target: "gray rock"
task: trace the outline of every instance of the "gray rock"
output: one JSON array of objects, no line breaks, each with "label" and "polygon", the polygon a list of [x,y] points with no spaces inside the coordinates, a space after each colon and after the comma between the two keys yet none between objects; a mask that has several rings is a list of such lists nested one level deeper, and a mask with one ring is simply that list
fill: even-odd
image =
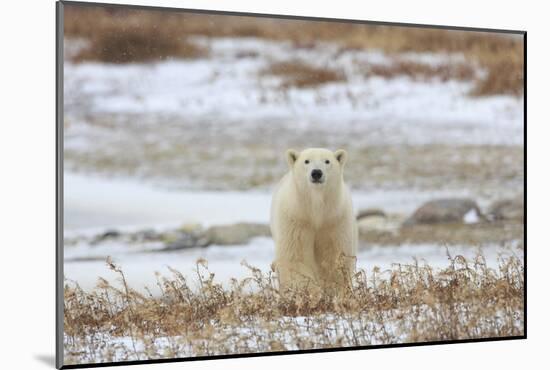
[{"label": "gray rock", "polygon": [[164,248],[160,251],[172,251],[206,246],[210,243],[202,236],[194,233],[190,233],[179,230],[180,231],[171,232],[163,235],[163,237],[165,244]]},{"label": "gray rock", "polygon": [[251,238],[263,236],[271,236],[269,225],[253,223],[236,223],[238,224],[215,226],[209,228],[203,233],[203,237],[208,240],[208,244],[225,245],[229,245],[246,244]]},{"label": "gray rock", "polygon": [[521,196],[521,198],[511,199],[507,199],[494,202],[489,208],[488,212],[488,218],[493,221],[500,221],[509,220],[524,221],[524,200]]},{"label": "gray rock", "polygon": [[359,211],[359,212],[357,216],[357,220],[360,220],[364,218],[375,217],[379,217],[386,218],[386,214],[383,210],[379,209],[367,209]]},{"label": "gray rock", "polygon": [[190,234],[186,234],[182,233],[182,235],[178,238],[171,242],[166,243],[164,248],[161,250],[166,251],[171,251],[184,249],[193,248],[198,246],[196,237]]},{"label": "gray rock", "polygon": [[421,224],[458,223],[473,223],[481,221],[485,219],[475,201],[471,199],[452,198],[429,201],[416,210],[403,224],[403,226],[409,226]]},{"label": "gray rock", "polygon": [[153,229],[143,229],[145,230],[140,230],[130,235],[130,240],[133,242],[145,242],[156,241],[160,240],[162,235],[158,232]]},{"label": "gray rock", "polygon": [[104,242],[104,241],[118,238],[122,235],[119,231],[115,230],[108,230],[103,233],[96,236],[91,240],[90,244],[94,245],[97,244]]},{"label": "gray rock", "polygon": [[374,214],[370,214],[372,215],[362,217],[359,219],[357,221],[358,230],[360,235],[375,233],[380,234],[396,234],[400,226],[403,219],[398,215]]}]

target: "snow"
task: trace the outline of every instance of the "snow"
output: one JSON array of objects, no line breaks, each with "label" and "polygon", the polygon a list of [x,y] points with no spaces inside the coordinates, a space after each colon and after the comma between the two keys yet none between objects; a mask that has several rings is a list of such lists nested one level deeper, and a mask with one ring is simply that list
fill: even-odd
[{"label": "snow", "polygon": [[[411,144],[439,143],[446,142],[456,143],[519,144],[523,143],[523,98],[508,96],[468,97],[473,82],[453,81],[414,81],[407,77],[388,79],[368,75],[368,65],[389,63],[392,59],[381,52],[354,50],[340,52],[336,45],[328,44],[313,49],[296,49],[289,43],[252,39],[219,39],[197,38],[196,42],[209,48],[212,54],[209,58],[196,60],[173,60],[149,64],[111,65],[96,63],[65,64],[65,110],[68,117],[75,119],[84,112],[99,114],[174,115],[183,121],[208,120],[222,124],[232,121],[232,126],[277,120],[309,127],[333,127],[335,122],[353,127],[358,125],[369,131],[396,129]],[[344,71],[348,81],[327,84],[313,88],[280,90],[280,78],[261,75],[271,62],[297,60],[323,67],[327,66]],[[405,55],[406,59],[428,64],[439,64],[460,59],[457,55],[448,56],[428,53],[413,53]],[[256,51],[256,56],[244,58],[240,55]],[[382,141],[396,140],[390,136]]]},{"label": "snow", "polygon": [[463,218],[463,222],[467,224],[471,224],[479,222],[479,217],[477,212],[475,209],[471,209],[465,214]]},{"label": "snow", "polygon": [[[247,347],[257,352],[264,352],[271,351],[270,342],[265,338],[276,338],[285,344],[285,350],[292,351],[303,349],[299,347],[300,339],[306,340],[318,335],[322,331],[323,342],[333,344],[338,343],[346,333],[350,333],[353,329],[362,328],[366,331],[373,333],[380,332],[383,325],[385,335],[399,342],[406,342],[406,334],[399,333],[399,325],[395,322],[386,322],[382,324],[355,318],[338,318],[331,314],[321,314],[313,318],[304,316],[283,316],[278,320],[278,324],[287,329],[272,333],[265,321],[254,319],[236,326],[220,329],[217,335],[223,335],[225,339],[223,350],[233,354],[242,352],[243,341]],[[145,349],[153,347],[156,351],[152,358],[162,358],[163,350],[177,348],[179,358],[198,356],[189,345],[183,344],[190,339],[181,335],[176,335],[169,337],[156,337],[143,339],[126,336],[119,337],[113,336],[108,337],[111,361],[144,360],[151,359],[152,353]],[[387,344],[372,336],[367,335],[361,342],[353,344],[348,342],[345,346],[356,345],[368,345]],[[85,347],[86,353],[78,352],[81,358],[95,358],[98,354]],[[190,341],[195,345],[205,344],[209,339],[204,338],[195,338]],[[211,348],[211,355],[225,354],[225,352],[218,353],[215,348]],[[89,342],[93,342],[95,338],[89,337]],[[220,324],[212,321],[213,326]]]},{"label": "snow", "polygon": [[[83,289],[90,290],[94,288],[99,276],[117,284],[119,275],[107,269],[104,258],[87,260],[84,258],[112,256],[114,262],[121,265],[127,280],[133,288],[144,292],[146,285],[152,292],[157,293],[155,271],[170,277],[168,266],[181,272],[191,281],[196,283],[196,262],[200,257],[208,260],[208,270],[216,275],[214,279],[227,287],[231,278],[241,279],[250,275],[250,271],[240,264],[244,259],[250,265],[258,268],[265,273],[270,271],[274,255],[274,245],[272,239],[262,237],[251,240],[249,244],[236,246],[210,246],[206,248],[196,248],[174,252],[153,253],[114,243],[100,246],[81,245],[65,248],[65,256],[64,273],[67,278],[78,282]],[[471,262],[479,252],[483,253],[489,267],[496,268],[500,257],[515,254],[521,255],[514,245],[504,246],[489,244],[477,247],[467,245],[446,247],[435,244],[406,244],[399,246],[370,246],[359,253],[357,259],[357,267],[371,272],[376,266],[382,271],[391,269],[395,264],[414,264],[416,259],[421,265],[425,263],[436,269],[448,267],[449,263],[447,252],[452,256],[461,255]]]},{"label": "snow", "polygon": [[110,179],[80,175],[64,172],[64,223],[66,230],[92,228],[97,230],[103,228],[115,228],[120,226],[149,227],[153,225],[178,225],[197,222],[205,226],[224,224],[235,222],[268,222],[269,197],[265,193],[228,191],[224,192],[205,191],[181,192],[157,188],[128,179]]},{"label": "snow", "polygon": [[[227,326],[222,325],[217,321],[211,320],[210,324],[218,329],[199,338],[191,338],[181,335],[166,337],[160,336],[140,338],[107,336],[103,339],[108,344],[110,361],[144,360],[164,357],[167,353],[172,354],[175,349],[179,358],[183,358],[201,355],[193,347],[199,348],[211,341],[217,345],[210,346],[209,355],[232,354],[243,353],[243,346],[247,352],[268,352],[274,350],[270,345],[274,340],[285,345],[284,349],[288,351],[303,350],[299,342],[313,340],[315,344],[314,348],[326,348],[330,346],[347,347],[410,342],[414,324],[410,320],[398,319],[398,315],[388,315],[392,310],[381,312],[384,320],[376,321],[366,320],[359,316],[336,315],[331,313],[320,314],[313,316],[282,316],[273,321],[257,318],[249,318],[244,322]],[[89,359],[97,359],[98,353],[93,351],[93,346],[79,347],[77,353],[83,364]],[[433,315],[432,307],[420,304],[414,309],[417,324],[424,320],[424,312]],[[456,319],[465,325],[472,320],[468,312],[458,310]],[[503,326],[505,317],[509,317],[509,313],[496,313],[494,320]],[[519,315],[510,323],[517,328],[522,328],[523,322]],[[85,342],[97,342],[97,338],[88,335]],[[360,330],[361,336],[352,335]],[[67,335],[64,342],[70,343]],[[155,350],[147,352],[147,347]],[[274,325],[278,330],[273,330]]]}]

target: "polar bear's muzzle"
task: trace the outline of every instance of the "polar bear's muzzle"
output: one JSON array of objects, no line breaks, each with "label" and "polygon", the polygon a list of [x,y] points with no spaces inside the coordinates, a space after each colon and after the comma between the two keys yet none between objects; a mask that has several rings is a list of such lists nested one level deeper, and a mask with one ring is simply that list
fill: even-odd
[{"label": "polar bear's muzzle", "polygon": [[315,169],[311,171],[311,175],[310,178],[312,183],[316,184],[320,184],[324,183],[324,178],[322,170],[318,169]]}]

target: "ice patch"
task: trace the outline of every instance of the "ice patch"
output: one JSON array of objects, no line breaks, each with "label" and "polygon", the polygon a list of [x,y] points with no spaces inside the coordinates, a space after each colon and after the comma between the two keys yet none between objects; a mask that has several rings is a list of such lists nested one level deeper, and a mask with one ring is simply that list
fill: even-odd
[{"label": "ice patch", "polygon": [[[183,224],[198,223],[205,227],[240,222],[268,223],[272,193],[268,191],[182,191],[159,188],[146,183],[141,183],[131,179],[96,177],[78,174],[64,171],[64,224],[66,232],[88,230],[99,231],[106,228],[150,228],[154,226],[179,226]],[[465,197],[470,195],[466,192],[446,191],[382,190],[365,192],[352,190],[352,197],[355,210],[370,208],[381,208],[387,212],[408,214],[425,201],[438,197]]]}]

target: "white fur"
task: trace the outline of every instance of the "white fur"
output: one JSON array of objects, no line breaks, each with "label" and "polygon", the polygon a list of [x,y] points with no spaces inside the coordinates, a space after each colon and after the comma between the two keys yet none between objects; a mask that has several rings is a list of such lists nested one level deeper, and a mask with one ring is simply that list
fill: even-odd
[{"label": "white fur", "polygon": [[[290,169],[280,182],[273,196],[271,211],[271,230],[275,245],[275,266],[278,273],[281,287],[312,282],[322,286],[334,285],[338,286],[349,281],[350,274],[355,270],[355,264],[357,248],[357,229],[349,190],[343,180],[343,170],[348,155],[342,149],[334,152],[325,149],[313,148],[299,152],[291,150],[287,151],[287,159]],[[311,182],[311,172],[314,168],[323,171],[323,184],[318,184]]]}]

